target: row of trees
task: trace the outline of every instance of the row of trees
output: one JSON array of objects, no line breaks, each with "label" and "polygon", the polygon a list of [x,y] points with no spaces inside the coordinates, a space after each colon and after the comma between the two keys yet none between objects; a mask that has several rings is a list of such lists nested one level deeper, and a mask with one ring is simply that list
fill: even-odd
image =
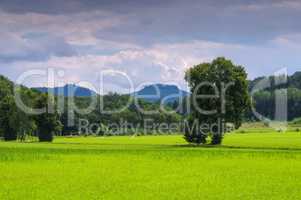
[{"label": "row of trees", "polygon": [[[144,124],[146,120],[151,120],[155,123],[164,123],[168,124],[175,123],[179,123],[183,117],[177,113],[167,113],[160,109],[160,104],[155,102],[154,103],[143,101],[145,100],[139,99],[137,105],[132,96],[128,95],[121,95],[114,93],[109,94],[101,97],[97,96],[97,104],[93,110],[88,114],[81,114],[78,112],[72,112],[77,110],[68,104],[68,97],[65,97],[65,105],[64,110],[60,116],[60,119],[63,125],[62,135],[79,134],[79,127],[81,119],[87,120],[91,124],[96,124],[107,127],[108,131],[113,134],[132,134],[132,132],[126,132],[118,133],[113,130],[114,127],[110,128],[112,124],[122,126],[122,123],[127,122],[130,126],[141,127],[141,132],[149,130],[144,130]],[[77,108],[86,108],[90,104],[91,98],[83,97],[77,97],[74,104],[75,104]],[[68,119],[70,119],[70,112],[74,113],[74,120],[73,118],[74,125],[68,125]],[[164,108],[168,111],[172,111],[172,107],[167,106]],[[117,111],[122,110],[123,111],[109,113],[106,111]],[[145,113],[149,111],[157,111],[151,114]],[[102,130],[98,134],[105,134]]]}]

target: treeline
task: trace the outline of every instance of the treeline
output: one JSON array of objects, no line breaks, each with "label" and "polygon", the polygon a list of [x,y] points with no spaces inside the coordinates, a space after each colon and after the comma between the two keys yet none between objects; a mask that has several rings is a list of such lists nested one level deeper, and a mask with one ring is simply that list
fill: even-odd
[{"label": "treeline", "polygon": [[[25,140],[27,136],[37,136],[41,142],[46,141],[52,141],[53,137],[53,134],[60,132],[62,126],[59,120],[59,115],[55,112],[51,113],[47,112],[47,110],[51,105],[48,106],[48,96],[22,86],[16,87],[13,82],[2,76],[0,76],[0,136],[4,138],[4,140],[8,141],[17,140]],[[15,88],[19,95],[21,100],[26,107],[31,108],[28,112],[38,109],[46,108],[46,111],[42,114],[38,115],[34,115],[28,114],[26,110],[20,108],[17,104],[14,93]]]},{"label": "treeline", "polygon": [[[249,88],[249,93],[252,94],[252,106],[255,111],[265,118],[275,120],[276,104],[276,96],[282,98],[282,101],[287,101],[287,119],[290,121],[301,117],[301,72],[297,72],[290,76],[280,76],[260,77],[248,82]],[[178,113],[184,116],[189,114],[191,105],[189,105],[191,101],[189,98],[184,98],[181,103],[181,107],[178,111]],[[250,109],[244,114],[244,121],[259,121],[258,116],[255,116],[252,110]],[[176,108],[179,104],[177,102],[169,104],[171,107]],[[287,95],[287,99],[282,97],[286,97],[283,95]],[[276,95],[278,92],[278,96]]]},{"label": "treeline", "polygon": [[[154,128],[145,126],[145,124],[148,120],[152,124],[160,124],[164,123],[168,125],[181,122],[182,116],[172,111],[171,107],[167,105],[162,109],[159,103],[152,103],[142,100],[143,99],[135,100],[131,95],[122,95],[114,93],[110,93],[104,96],[86,97],[78,97],[74,98],[74,104],[72,105],[68,104],[68,97],[64,97],[65,101],[64,111],[60,114],[60,120],[63,124],[62,135],[90,134],[99,135],[121,135],[134,134],[132,128],[135,127],[140,134],[154,134]],[[91,104],[92,98],[96,98],[96,104],[90,113],[86,114],[78,110],[87,108]],[[71,119],[71,124],[67,123]],[[169,130],[165,130],[166,134]],[[56,98],[62,98],[61,96]],[[87,128],[89,129],[87,134]],[[86,128],[81,128],[83,126]]]},{"label": "treeline", "polygon": [[[57,96],[53,97],[43,94],[38,91],[21,86],[17,87],[18,93],[20,94],[22,102],[30,109],[26,112],[18,106],[14,94],[14,89],[16,85],[5,77],[0,76],[0,137],[7,141],[16,140],[24,140],[28,137],[38,137],[40,141],[52,141],[54,135],[97,134],[97,135],[114,134],[124,135],[127,134],[133,134],[131,129],[134,125],[140,133],[153,134],[153,130],[150,126],[149,130],[145,129],[145,121],[150,120],[153,124],[160,123],[164,123],[168,124],[180,122],[181,118],[180,114],[163,112],[158,103],[149,103],[142,100],[135,101],[131,95],[121,95],[113,93],[104,96],[86,97],[65,97]],[[95,106],[88,112],[83,112],[91,103],[96,97]],[[42,114],[35,114],[29,113],[33,110],[46,108]],[[81,121],[85,122],[88,128],[84,130],[80,129]],[[164,109],[168,111],[172,110],[168,105]],[[127,127],[120,129],[118,127],[124,126],[125,122]]]},{"label": "treeline", "polygon": [[[254,80],[249,82],[249,88],[250,92],[254,91],[258,85],[267,85],[268,87],[259,91],[255,92],[253,95],[253,105],[257,112],[263,116],[270,119],[274,119],[275,115],[276,107],[276,96],[280,97],[287,94],[287,117],[290,121],[296,118],[301,117],[301,72],[297,72],[292,75],[286,77],[280,76],[260,77]],[[255,116],[250,112],[247,116],[247,120],[255,120]]]},{"label": "treeline", "polygon": [[[0,75],[0,138],[7,140],[24,140],[28,137],[39,138],[39,141],[52,141],[54,135],[75,135],[79,134],[110,135],[117,134],[122,135],[129,134],[133,134],[132,126],[136,127],[135,131],[146,134],[153,134],[154,130],[149,126],[145,126],[145,121],[151,121],[151,124],[173,124],[181,122],[190,112],[190,102],[189,97],[182,100],[182,102],[171,102],[165,106],[163,111],[159,102],[155,103],[147,102],[141,99],[136,101],[131,95],[121,95],[114,93],[102,96],[95,96],[96,102],[92,110],[87,113],[78,111],[89,107],[93,97],[59,97],[61,96],[52,97],[35,90],[22,86],[16,87],[23,103],[32,110],[46,108],[45,112],[38,115],[34,115],[24,111],[17,105],[14,93],[15,83]],[[275,115],[275,100],[276,93],[287,88],[288,118],[290,120],[301,117],[301,72],[297,72],[291,76],[285,77],[261,77],[249,82],[249,91],[252,92],[260,83],[265,81],[269,83],[267,88],[261,89],[253,94],[253,105],[258,113],[267,118],[274,119]],[[251,110],[245,116],[245,121],[255,121],[259,119],[254,116]],[[81,129],[81,123],[85,123],[86,129]],[[277,79],[284,82],[280,84],[275,84]],[[177,109],[177,113],[170,112]],[[125,125],[129,127],[117,128]],[[167,128],[166,133],[170,132]]]}]

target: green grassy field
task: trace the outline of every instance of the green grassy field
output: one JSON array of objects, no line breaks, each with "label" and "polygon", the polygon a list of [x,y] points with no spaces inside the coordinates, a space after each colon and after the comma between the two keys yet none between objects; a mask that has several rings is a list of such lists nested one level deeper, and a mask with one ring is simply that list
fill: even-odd
[{"label": "green grassy field", "polygon": [[258,133],[230,134],[225,137],[224,144],[219,147],[195,147],[187,145],[181,136],[158,136],[118,137],[56,138],[53,144],[5,142],[0,142],[0,199],[6,200],[13,199],[39,199],[43,200],[78,199],[192,199],[242,199],[246,200],[261,199],[299,199],[301,195],[301,133]]}]

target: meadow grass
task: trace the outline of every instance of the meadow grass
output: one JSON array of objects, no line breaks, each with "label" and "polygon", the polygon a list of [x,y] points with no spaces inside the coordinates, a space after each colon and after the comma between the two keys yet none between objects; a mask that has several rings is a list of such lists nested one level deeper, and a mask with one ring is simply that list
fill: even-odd
[{"label": "meadow grass", "polygon": [[6,200],[13,199],[59,199],[178,199],[277,199],[299,199],[301,195],[301,134],[292,132],[284,133],[267,132],[261,133],[228,134],[225,138],[223,145],[218,147],[199,147],[187,145],[182,136],[178,135],[167,136],[111,137],[77,137],[69,138],[59,137],[52,143],[36,143],[0,142],[0,199]]}]

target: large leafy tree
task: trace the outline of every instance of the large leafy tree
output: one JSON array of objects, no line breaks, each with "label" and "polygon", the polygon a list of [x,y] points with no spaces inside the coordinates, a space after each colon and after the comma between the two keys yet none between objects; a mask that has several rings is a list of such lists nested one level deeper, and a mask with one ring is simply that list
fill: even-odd
[{"label": "large leafy tree", "polygon": [[38,94],[25,87],[21,86],[16,87],[14,83],[2,76],[0,76],[0,114],[1,112],[0,119],[0,135],[7,141],[13,140],[20,139],[21,141],[25,139],[27,135],[31,135],[34,131],[36,127],[35,122],[32,116],[22,111],[17,105],[14,96],[13,92],[14,88],[18,90],[15,90],[19,93],[23,102],[26,105],[30,107],[33,103],[33,97],[38,95]]},{"label": "large leafy tree", "polygon": [[230,60],[221,57],[214,60],[210,63],[203,63],[195,66],[186,72],[185,80],[187,81],[191,89],[191,114],[188,119],[188,126],[185,130],[185,137],[188,142],[195,143],[206,143],[207,136],[211,137],[211,144],[221,144],[223,136],[226,127],[226,123],[233,123],[237,129],[241,125],[243,114],[248,108],[250,104],[248,89],[247,75],[243,67],[234,65]]}]

